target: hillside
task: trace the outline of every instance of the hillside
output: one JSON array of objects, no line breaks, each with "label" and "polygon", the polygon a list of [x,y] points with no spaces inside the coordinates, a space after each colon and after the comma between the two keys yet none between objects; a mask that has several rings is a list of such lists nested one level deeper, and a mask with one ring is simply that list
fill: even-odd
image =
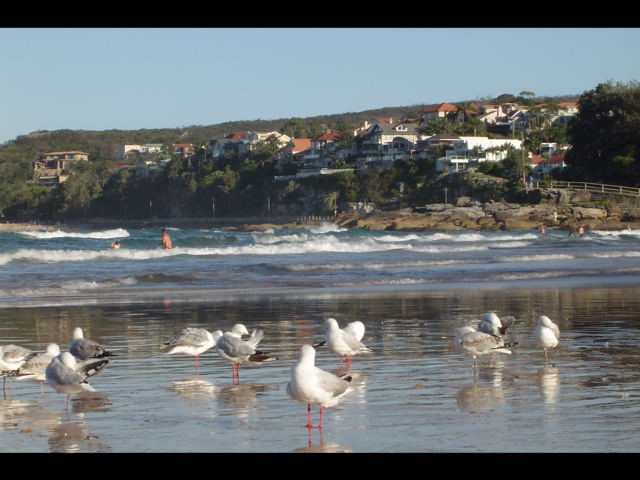
[{"label": "hillside", "polygon": [[[38,131],[23,135],[0,146],[0,155],[3,155],[2,160],[7,160],[7,154],[20,152],[23,160],[35,160],[37,156],[48,151],[65,150],[82,150],[88,152],[93,159],[112,157],[113,145],[121,143],[162,143],[185,142],[201,145],[208,142],[213,138],[219,138],[228,133],[250,131],[279,131],[293,118],[283,118],[279,119],[267,120],[258,119],[254,120],[232,121],[209,125],[194,125],[182,127],[155,129],[121,130],[116,129],[99,131],[66,129],[51,131]],[[405,118],[417,118],[430,104],[418,104],[408,106],[386,107],[355,112],[351,112],[300,118],[305,125],[333,125],[340,124],[355,128],[364,121],[376,117],[382,117],[398,119]],[[550,97],[556,101],[577,101],[578,95],[566,95],[559,97]]]}]

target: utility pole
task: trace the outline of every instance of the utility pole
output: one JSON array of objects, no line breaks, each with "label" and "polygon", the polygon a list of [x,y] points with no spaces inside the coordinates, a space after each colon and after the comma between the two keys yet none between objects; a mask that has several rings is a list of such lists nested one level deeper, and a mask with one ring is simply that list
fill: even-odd
[{"label": "utility pole", "polygon": [[521,145],[522,157],[522,174],[523,188],[526,189],[527,187],[526,175],[525,162],[525,156],[524,135],[524,126],[522,126],[521,131],[521,135],[522,141]]}]

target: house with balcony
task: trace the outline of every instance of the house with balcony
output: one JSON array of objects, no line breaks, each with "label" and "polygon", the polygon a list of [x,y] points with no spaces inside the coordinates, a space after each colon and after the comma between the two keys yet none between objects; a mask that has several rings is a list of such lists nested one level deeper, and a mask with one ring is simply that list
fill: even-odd
[{"label": "house with balcony", "polygon": [[391,167],[396,159],[411,158],[411,153],[415,148],[419,139],[418,124],[412,123],[380,123],[375,120],[368,124],[366,131],[356,131],[355,145],[355,160],[359,168],[371,168],[386,169]]},{"label": "house with balcony", "polygon": [[441,172],[447,171],[452,172],[467,170],[475,168],[481,163],[488,161],[493,162],[504,160],[507,156],[510,149],[521,149],[522,145],[522,141],[517,139],[490,139],[486,137],[460,136],[455,140],[450,142],[443,155],[436,159],[436,171]]},{"label": "house with balcony", "polygon": [[313,164],[318,157],[318,154],[312,151],[312,139],[306,138],[292,138],[287,145],[276,152],[275,157],[276,166],[278,170],[282,170],[286,165],[293,164],[301,168],[306,168],[309,164]]},{"label": "house with balcony", "polygon": [[53,187],[65,182],[68,177],[68,171],[69,167],[74,165],[81,161],[88,161],[89,157],[88,153],[80,151],[61,151],[45,153],[42,157],[42,159],[33,163],[34,171],[34,181],[42,185]]}]

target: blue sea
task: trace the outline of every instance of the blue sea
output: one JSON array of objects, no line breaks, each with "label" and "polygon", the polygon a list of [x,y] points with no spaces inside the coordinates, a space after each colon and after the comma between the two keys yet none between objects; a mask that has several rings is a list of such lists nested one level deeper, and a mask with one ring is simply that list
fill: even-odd
[{"label": "blue sea", "polygon": [[[168,227],[175,248],[160,249],[160,229],[71,229],[0,232],[0,345],[15,343],[39,352],[55,341],[65,351],[75,326],[116,354],[107,368],[88,380],[98,392],[73,395],[67,412],[65,395],[31,381],[7,381],[0,403],[0,452],[627,452],[638,452],[640,441],[640,230],[588,231],[581,237],[561,230],[506,232],[397,232],[344,229],[329,223],[297,229],[254,232],[208,228],[190,229]],[[286,390],[290,368],[299,357],[301,345],[321,341],[327,317],[335,317],[341,327],[357,319],[367,326],[363,341],[374,352],[353,357],[351,388],[339,404],[324,411],[322,430],[305,428],[307,406],[288,397]],[[231,366],[213,350],[201,354],[196,374],[193,357],[164,354],[160,346],[186,326],[228,330],[237,322],[266,332],[259,348],[279,358],[262,366],[242,365],[239,385],[231,382]],[[456,328],[475,324],[488,311],[517,318],[506,339],[517,344],[510,355],[479,356],[476,372],[471,359],[451,347]],[[561,328],[560,346],[550,351],[548,363],[532,337],[538,315],[547,315]],[[338,356],[319,346],[315,365],[336,374],[341,373]],[[108,248],[113,239],[122,242],[119,250]],[[313,424],[318,422],[318,407],[313,405]]]},{"label": "blue sea", "polygon": [[[471,232],[467,231],[411,233],[341,229],[331,223],[302,229],[255,232],[168,228],[175,248],[168,250],[160,248],[160,229],[61,230],[45,231],[0,232],[0,306],[66,304],[106,298],[111,302],[133,302],[156,296],[222,297],[301,291],[347,291],[412,287],[422,289],[465,284],[473,286],[526,284],[541,287],[551,285],[634,281],[640,272],[640,231],[589,231],[583,237],[569,236],[565,230],[551,230],[543,235],[535,231],[513,232]],[[118,251],[107,247],[112,240],[119,240],[122,246]]]}]

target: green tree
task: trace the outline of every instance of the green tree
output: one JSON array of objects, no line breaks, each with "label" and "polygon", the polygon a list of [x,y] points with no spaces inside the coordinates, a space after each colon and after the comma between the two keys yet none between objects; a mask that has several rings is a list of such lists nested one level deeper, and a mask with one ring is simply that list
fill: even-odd
[{"label": "green tree", "polygon": [[568,153],[566,161],[573,175],[580,178],[636,186],[640,181],[640,86],[636,81],[626,84],[609,82],[598,84],[595,89],[583,93],[578,101],[579,111],[569,124],[568,132],[572,147]]}]

